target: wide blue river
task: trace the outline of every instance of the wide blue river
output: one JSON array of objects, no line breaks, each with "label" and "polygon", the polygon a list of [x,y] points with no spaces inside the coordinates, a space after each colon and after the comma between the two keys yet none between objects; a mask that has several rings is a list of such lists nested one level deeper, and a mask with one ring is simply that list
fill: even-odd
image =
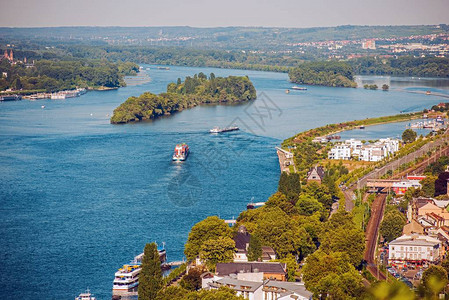
[{"label": "wide blue river", "polygon": [[[110,299],[114,272],[143,250],[145,243],[155,241],[166,246],[169,260],[182,260],[183,246],[192,225],[210,215],[228,219],[238,216],[250,200],[263,201],[276,191],[279,174],[279,167],[274,147],[284,139],[300,131],[330,123],[421,110],[445,100],[441,97],[416,94],[407,91],[426,90],[448,94],[449,81],[412,78],[362,77],[358,80],[369,82],[388,82],[392,88],[389,92],[309,86],[307,91],[292,91],[286,95],[285,90],[291,87],[286,74],[265,72],[203,68],[173,67],[169,70],[159,70],[150,65],[151,82],[106,92],[90,92],[78,98],[63,100],[20,101],[0,103],[0,256],[1,299],[72,299],[88,287],[100,299]],[[168,83],[202,71],[220,76],[235,75],[249,75],[260,96],[253,103],[240,105],[202,106],[151,122],[122,125],[109,125],[109,118],[114,108],[130,96],[136,96],[145,91],[162,92]],[[170,161],[175,144],[188,142],[192,153],[186,162],[175,164]],[[224,126],[236,123],[242,130],[219,135],[211,135],[207,131],[214,126]]]}]

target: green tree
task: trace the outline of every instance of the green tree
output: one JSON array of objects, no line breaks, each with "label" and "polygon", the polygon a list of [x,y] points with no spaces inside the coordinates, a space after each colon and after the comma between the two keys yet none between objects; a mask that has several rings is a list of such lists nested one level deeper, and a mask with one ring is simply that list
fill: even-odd
[{"label": "green tree", "polygon": [[201,275],[206,271],[202,266],[197,266],[199,267],[190,268],[188,272],[188,274],[184,275],[179,283],[181,287],[187,290],[194,291],[201,289],[202,283]]},{"label": "green tree", "polygon": [[200,259],[206,262],[206,266],[207,266],[209,270],[214,271],[217,263],[232,262],[235,251],[235,243],[233,239],[227,236],[223,237],[221,236],[215,239],[210,239],[204,242],[201,247],[200,255]]},{"label": "green tree", "polygon": [[142,261],[142,268],[139,276],[138,295],[139,300],[156,299],[157,294],[162,286],[162,277],[161,264],[159,255],[156,243],[146,244],[144,251],[144,255]]},{"label": "green tree", "polygon": [[447,257],[442,261],[441,265],[445,270],[448,274],[449,276],[449,257]]},{"label": "green tree", "polygon": [[324,229],[320,236],[321,246],[320,244],[320,249],[327,253],[335,252],[339,252],[347,254],[351,262],[354,266],[358,266],[362,260],[365,247],[365,236],[363,231],[356,226],[351,215],[344,211],[338,211],[323,225]]},{"label": "green tree", "polygon": [[438,299],[438,294],[442,292],[445,288],[448,282],[448,274],[445,269],[441,266],[436,265],[432,265],[423,273],[420,287],[418,289],[418,293],[422,296],[426,296],[433,299]]},{"label": "green tree", "polygon": [[228,287],[221,287],[217,290],[204,290],[204,289],[197,292],[195,294],[191,293],[187,295],[186,300],[242,300],[246,299],[242,296],[237,296],[235,291]]},{"label": "green tree", "polygon": [[294,200],[290,199],[286,199],[288,198],[281,192],[277,192],[271,196],[265,204],[265,207],[269,208],[274,207],[278,207],[282,209],[285,213],[291,216],[292,215],[296,215],[298,212],[297,208],[295,207],[294,202],[296,202],[297,195],[295,194],[294,198],[296,198]]},{"label": "green tree", "polygon": [[160,291],[160,292],[157,296],[156,300],[244,300],[243,296],[237,296],[235,291],[227,287],[221,287],[216,290],[207,290],[193,291],[189,291],[179,286],[175,287],[171,286],[173,287],[168,287]]},{"label": "green tree", "polygon": [[23,86],[21,82],[20,78],[18,78],[14,81],[16,82],[14,84],[15,90],[20,90],[24,87]]},{"label": "green tree", "polygon": [[333,202],[332,197],[331,191],[330,191],[328,186],[326,185],[320,185],[316,182],[310,182],[304,189],[304,193],[318,200],[323,206],[328,211],[331,207]]},{"label": "green tree", "polygon": [[228,225],[224,221],[215,216],[210,216],[196,224],[192,228],[190,232],[186,243],[184,252],[188,260],[192,260],[196,258],[199,254],[202,246],[205,241],[210,240],[215,240],[221,237],[231,237],[232,232]]},{"label": "green tree", "polygon": [[182,300],[186,299],[186,298],[189,293],[189,291],[179,286],[171,286],[164,289],[160,290],[156,298],[156,300]]},{"label": "green tree", "polygon": [[287,267],[287,280],[291,282],[295,282],[296,280],[298,265],[298,264],[294,256],[290,253],[284,258],[277,261],[280,261],[278,262],[285,263]]},{"label": "green tree", "polygon": [[288,199],[296,201],[297,198],[301,191],[301,187],[300,178],[299,174],[295,173],[291,174],[285,173],[287,172],[282,172],[279,181],[278,187],[278,191],[287,196]]},{"label": "green tree", "polygon": [[415,141],[417,136],[417,133],[411,129],[407,129],[403,132],[402,137],[402,139],[404,143],[410,143]]},{"label": "green tree", "polygon": [[395,208],[387,213],[386,213],[381,223],[380,228],[380,234],[384,237],[387,242],[389,242],[397,238],[402,235],[404,225],[406,224],[406,220],[404,216]]},{"label": "green tree", "polygon": [[256,234],[254,234],[250,236],[250,239],[248,249],[248,261],[258,261],[262,256],[262,245],[259,238],[258,238]]},{"label": "green tree", "polygon": [[299,214],[307,216],[309,216],[315,213],[316,212],[322,212],[323,210],[323,206],[319,201],[312,197],[308,195],[302,194],[299,198],[296,204]]},{"label": "green tree", "polygon": [[[302,257],[306,256],[314,250],[315,246],[308,232],[303,228],[298,226],[298,224],[294,219],[290,219],[287,214],[277,207],[265,208],[257,215],[256,224],[253,234],[257,234],[263,245],[269,246],[273,248],[280,258],[286,257],[288,253]],[[247,226],[248,230],[251,227]]]},{"label": "green tree", "polygon": [[429,175],[427,177],[420,181],[421,187],[421,192],[427,197],[434,197],[435,193],[435,181],[436,181],[438,177]]},{"label": "green tree", "polygon": [[382,281],[375,284],[369,289],[366,299],[369,300],[408,300],[416,298],[412,290],[411,291],[407,285],[399,281],[394,280],[393,282],[388,282]]},{"label": "green tree", "polygon": [[349,257],[346,253],[336,252],[325,253],[321,250],[319,250],[308,256],[305,266],[303,268],[303,277],[307,289],[314,293],[315,298],[322,294],[322,298],[326,298],[326,296],[332,299],[344,299],[360,297],[363,291],[362,278],[351,263]]}]

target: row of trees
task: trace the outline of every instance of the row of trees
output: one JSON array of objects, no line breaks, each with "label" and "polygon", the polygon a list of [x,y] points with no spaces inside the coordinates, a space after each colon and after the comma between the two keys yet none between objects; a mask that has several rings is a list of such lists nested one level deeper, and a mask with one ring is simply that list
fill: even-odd
[{"label": "row of trees", "polygon": [[0,61],[0,73],[8,74],[0,79],[0,90],[12,89],[15,90],[34,90],[51,92],[79,87],[103,87],[114,88],[124,86],[123,76],[136,74],[139,69],[138,65],[129,62],[125,63],[113,63],[105,61],[95,60],[40,60],[35,62],[34,66],[28,65],[21,63],[12,64],[7,60]]},{"label": "row of trees", "polygon": [[367,57],[359,58],[350,60],[349,63],[352,67],[355,74],[368,75],[395,75],[420,76],[449,77],[449,58],[433,57],[424,57],[402,56],[397,58],[389,58]]},{"label": "row of trees", "polygon": [[183,83],[180,78],[176,83],[170,83],[167,87],[167,92],[157,95],[147,92],[137,97],[131,97],[114,110],[113,116],[111,118],[111,123],[125,123],[134,121],[154,119],[160,116],[174,113],[204,103],[222,103],[226,102],[230,103],[247,101],[256,99],[256,91],[252,83],[248,77],[244,77],[230,76],[225,78],[217,77],[211,72],[209,80],[203,73],[191,77],[187,77]]},{"label": "row of trees", "polygon": [[320,62],[313,62],[303,63],[294,68],[289,71],[289,80],[295,83],[315,85],[320,85],[336,87],[356,87],[357,85],[353,80],[353,74],[352,67],[348,64],[344,62],[330,61],[324,61]]}]

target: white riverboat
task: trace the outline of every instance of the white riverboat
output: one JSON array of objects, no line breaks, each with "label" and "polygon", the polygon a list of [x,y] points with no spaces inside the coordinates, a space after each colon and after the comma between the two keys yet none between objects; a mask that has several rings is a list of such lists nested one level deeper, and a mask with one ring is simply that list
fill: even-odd
[{"label": "white riverboat", "polygon": [[94,295],[92,294],[91,294],[89,289],[87,289],[85,293],[81,293],[78,297],[75,298],[75,300],[96,300],[96,298],[92,296]]},{"label": "white riverboat", "polygon": [[[115,273],[115,277],[113,283],[113,295],[119,295],[121,296],[126,295],[130,295],[136,293],[138,289],[138,283],[139,275],[141,271],[141,265],[144,253],[142,253],[134,257],[133,261],[128,264],[126,264]],[[165,266],[166,258],[166,249],[158,249],[160,259],[162,264],[161,267]]]}]

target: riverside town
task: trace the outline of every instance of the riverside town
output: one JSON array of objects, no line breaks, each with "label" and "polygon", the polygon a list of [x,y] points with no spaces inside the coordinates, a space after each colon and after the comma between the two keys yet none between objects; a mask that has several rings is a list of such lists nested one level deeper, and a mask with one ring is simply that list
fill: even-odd
[{"label": "riverside town", "polygon": [[75,15],[73,1],[21,1],[20,11],[14,2],[3,2],[0,14],[0,211],[1,289],[1,299],[152,300],[420,300],[449,299],[449,13],[448,1],[379,1],[367,7],[354,0],[312,2],[308,1],[188,1],[133,0],[108,6],[100,1],[77,0]]}]

